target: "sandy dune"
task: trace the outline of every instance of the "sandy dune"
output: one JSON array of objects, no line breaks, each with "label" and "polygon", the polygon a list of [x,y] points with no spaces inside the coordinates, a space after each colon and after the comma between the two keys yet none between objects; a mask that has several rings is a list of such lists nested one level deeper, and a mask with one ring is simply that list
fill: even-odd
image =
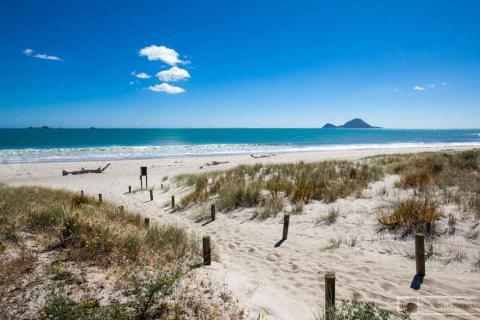
[{"label": "sandy dune", "polygon": [[[262,159],[253,159],[248,156],[209,157],[148,160],[113,161],[111,167],[103,173],[73,176],[61,176],[61,169],[72,170],[81,167],[98,167],[100,163],[52,163],[0,165],[0,181],[14,185],[39,185],[85,192],[91,195],[103,194],[103,199],[123,205],[128,209],[140,212],[156,221],[178,223],[201,236],[209,235],[221,260],[198,270],[203,276],[211,278],[237,298],[241,304],[252,311],[252,317],[261,312],[268,314],[273,319],[313,319],[316,313],[320,313],[324,295],[323,275],[328,271],[336,272],[338,299],[355,299],[371,301],[391,310],[396,310],[408,302],[414,302],[422,312],[413,314],[413,319],[480,319],[480,273],[472,267],[472,259],[478,258],[480,242],[468,242],[462,237],[444,238],[440,258],[427,261],[427,275],[419,292],[409,288],[415,272],[415,262],[407,256],[413,253],[414,244],[412,240],[400,241],[394,239],[394,235],[376,233],[376,213],[378,208],[386,205],[406,192],[392,189],[396,176],[390,176],[370,186],[360,198],[340,199],[332,205],[316,202],[305,206],[303,214],[291,216],[289,239],[276,248],[282,232],[282,215],[264,221],[250,220],[251,210],[236,211],[228,214],[218,213],[216,221],[209,223],[194,223],[191,217],[201,209],[196,207],[173,213],[168,206],[172,194],[179,198],[188,190],[173,188],[170,180],[162,181],[164,176],[172,177],[180,173],[225,169],[240,163],[307,161],[327,159],[352,159],[379,153],[394,153],[394,150],[351,151],[284,154]],[[129,184],[134,189],[139,187],[139,168],[142,164],[149,167],[149,184],[155,188],[153,202],[146,191],[126,194]],[[340,216],[335,224],[329,226],[315,223],[333,206],[339,210]],[[445,259],[459,246],[467,253],[467,261],[446,263]],[[435,308],[430,312],[422,307],[422,303],[447,302],[446,309]],[[476,303],[476,309],[453,308],[448,302]],[[200,165],[212,160],[230,161],[228,163],[199,170]],[[331,238],[342,242],[338,248],[327,249]],[[468,228],[468,222],[459,221],[459,228]],[[401,152],[417,152],[419,149],[405,149]],[[387,195],[380,194],[379,189],[389,190]],[[165,190],[159,189],[163,182]]]}]

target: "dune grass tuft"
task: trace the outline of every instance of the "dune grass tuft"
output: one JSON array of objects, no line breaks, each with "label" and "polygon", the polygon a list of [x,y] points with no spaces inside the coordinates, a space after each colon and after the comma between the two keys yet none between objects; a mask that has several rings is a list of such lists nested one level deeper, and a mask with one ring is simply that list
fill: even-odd
[{"label": "dune grass tuft", "polygon": [[396,230],[400,231],[404,237],[417,231],[425,232],[430,235],[434,234],[435,223],[440,216],[438,204],[428,198],[421,199],[417,198],[408,198],[408,199],[397,201],[392,206],[387,212],[383,212],[378,219],[381,229]]}]

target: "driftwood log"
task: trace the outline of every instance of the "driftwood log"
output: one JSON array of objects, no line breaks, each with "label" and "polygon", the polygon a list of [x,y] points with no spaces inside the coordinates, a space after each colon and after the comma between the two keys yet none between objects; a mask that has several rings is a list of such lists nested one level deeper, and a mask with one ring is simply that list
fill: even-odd
[{"label": "driftwood log", "polygon": [[213,161],[211,162],[205,163],[205,164],[199,167],[199,169],[201,169],[205,167],[213,166],[223,164],[229,163],[229,161]]},{"label": "driftwood log", "polygon": [[65,176],[69,174],[76,175],[80,174],[93,173],[101,173],[110,166],[110,163],[109,163],[103,167],[99,167],[96,169],[89,169],[81,168],[81,170],[74,171],[70,171],[62,170],[62,175]]},{"label": "driftwood log", "polygon": [[275,154],[264,154],[258,155],[250,154],[251,157],[256,159],[261,158],[266,158],[275,156]]}]

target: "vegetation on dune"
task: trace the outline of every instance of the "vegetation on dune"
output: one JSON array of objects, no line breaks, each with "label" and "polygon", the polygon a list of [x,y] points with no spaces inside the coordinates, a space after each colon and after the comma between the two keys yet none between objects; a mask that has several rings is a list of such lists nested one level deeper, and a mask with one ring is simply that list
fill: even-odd
[{"label": "vegetation on dune", "polygon": [[431,193],[438,189],[441,191],[441,197],[445,203],[453,202],[461,207],[465,211],[473,214],[476,219],[480,218],[480,149],[478,149],[456,152],[437,152],[406,155],[401,155],[374,157],[377,164],[384,167],[387,173],[400,174],[400,179],[396,187],[414,190],[415,195],[434,197]]},{"label": "vegetation on dune", "polygon": [[[400,315],[396,315],[386,310],[380,308],[371,303],[362,302],[356,301],[342,301],[336,305],[336,307],[331,310],[327,310],[328,314],[328,318],[332,320],[409,320],[410,318],[409,314],[404,313]],[[315,318],[317,320],[322,320],[326,318],[322,315],[316,315]]]},{"label": "vegetation on dune", "polygon": [[112,264],[147,263],[151,265],[161,265],[182,258],[190,258],[198,254],[197,243],[182,229],[173,225],[157,226],[146,229],[139,215],[121,211],[111,204],[97,204],[93,198],[84,197],[68,192],[35,187],[23,187],[13,188],[0,185],[0,242],[18,242],[22,231],[45,237],[49,247],[61,247],[72,261],[89,261],[106,267]]},{"label": "vegetation on dune", "polygon": [[424,232],[429,235],[433,235],[435,230],[435,223],[440,216],[438,204],[428,198],[421,199],[415,198],[408,198],[408,199],[397,201],[393,205],[387,212],[382,213],[378,219],[378,221],[383,228],[391,230],[400,231],[403,237],[411,234],[417,231]]},{"label": "vegetation on dune", "polygon": [[88,320],[125,320],[134,319],[134,315],[133,312],[129,311],[125,305],[114,302],[107,306],[101,306],[98,300],[88,300],[80,302],[77,302],[68,298],[61,297],[57,297],[51,300],[49,304],[45,308],[43,314],[43,319],[60,320],[77,320],[81,319]]},{"label": "vegetation on dune", "polygon": [[223,172],[214,172],[202,174],[188,174],[177,176],[176,181],[179,185],[190,186],[195,189],[185,196],[179,204],[184,207],[211,199],[216,198],[218,209],[227,211],[239,208],[257,208],[256,216],[262,218],[274,215],[285,208],[285,200],[292,204],[293,210],[297,211],[313,200],[319,200],[330,203],[340,198],[358,194],[371,182],[378,180],[383,176],[382,170],[377,166],[373,166],[366,162],[331,161],[314,163],[269,164],[241,165]]},{"label": "vegetation on dune", "polygon": [[[17,281],[22,281],[22,276],[32,272],[38,263],[37,258],[26,246],[33,240],[44,252],[53,252],[58,259],[44,267],[46,274],[52,274],[51,294],[43,310],[35,318],[56,319],[170,319],[178,318],[213,319],[212,314],[215,308],[202,302],[198,296],[194,298],[173,292],[179,288],[179,283],[188,273],[190,268],[201,258],[196,238],[175,225],[152,225],[146,228],[139,215],[121,211],[111,204],[105,203],[100,204],[93,199],[65,191],[36,187],[8,187],[0,184],[0,254],[21,252],[0,262],[0,293],[3,293]],[[122,303],[113,300],[106,304],[100,304],[96,297],[86,296],[81,301],[73,300],[61,289],[67,286],[75,285],[75,281],[71,281],[72,275],[67,266],[81,269],[94,266],[106,274],[115,274],[115,282],[127,301]],[[5,312],[10,312],[12,308],[1,308],[0,317],[10,317]]]},{"label": "vegetation on dune", "polygon": [[332,207],[328,210],[328,212],[326,216],[319,217],[316,222],[317,225],[321,224],[330,225],[335,223],[336,222],[339,215],[340,214],[338,208]]}]

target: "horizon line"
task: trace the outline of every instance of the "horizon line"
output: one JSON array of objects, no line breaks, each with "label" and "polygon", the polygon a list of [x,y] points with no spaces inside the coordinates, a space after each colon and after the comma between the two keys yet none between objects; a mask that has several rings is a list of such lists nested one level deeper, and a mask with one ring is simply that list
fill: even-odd
[{"label": "horizon line", "polygon": [[236,129],[311,129],[334,130],[480,130],[480,126],[478,127],[470,127],[468,128],[456,127],[434,128],[436,127],[428,128],[405,128],[383,127],[361,128],[343,128],[339,127],[335,128],[311,127],[97,127],[93,126],[85,127],[55,127],[45,126],[48,128],[44,128],[44,126],[38,127],[0,127],[0,130],[30,130],[34,129],[45,130],[53,129],[51,130],[60,129],[86,129],[90,130],[101,129],[113,130],[118,129],[138,129],[161,130],[193,129],[198,130],[207,130],[211,129],[215,130]]}]

